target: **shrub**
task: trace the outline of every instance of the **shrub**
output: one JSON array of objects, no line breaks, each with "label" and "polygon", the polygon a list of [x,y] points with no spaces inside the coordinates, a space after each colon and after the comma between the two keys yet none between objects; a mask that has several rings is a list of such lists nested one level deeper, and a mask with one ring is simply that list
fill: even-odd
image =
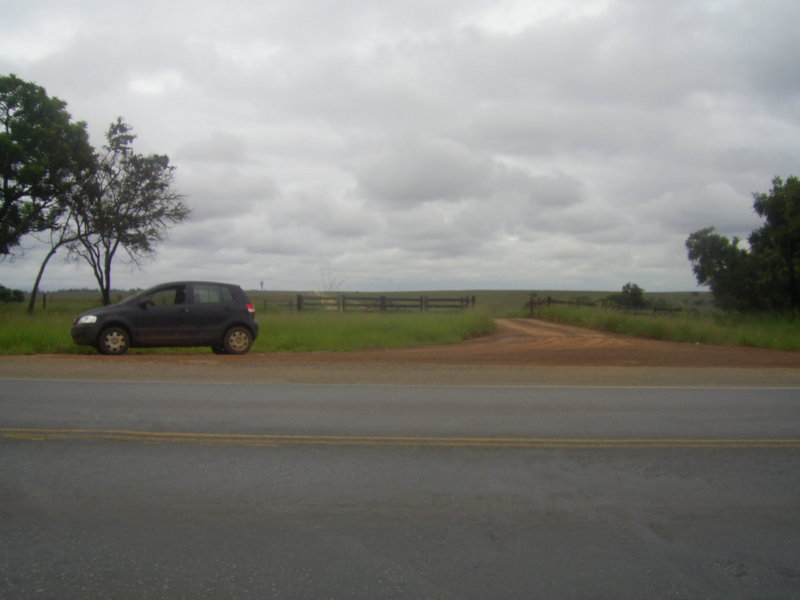
[{"label": "shrub", "polygon": [[12,290],[4,286],[0,285],[0,302],[6,303],[17,302],[24,302],[25,296],[24,292],[17,290]]}]

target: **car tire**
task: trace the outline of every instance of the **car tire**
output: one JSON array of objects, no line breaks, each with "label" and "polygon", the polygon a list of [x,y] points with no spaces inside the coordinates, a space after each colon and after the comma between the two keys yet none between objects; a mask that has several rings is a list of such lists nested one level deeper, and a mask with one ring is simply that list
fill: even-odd
[{"label": "car tire", "polygon": [[116,326],[111,326],[102,331],[98,338],[97,348],[100,353],[106,355],[121,355],[125,353],[129,347],[130,343],[130,337],[128,333],[124,328]]},{"label": "car tire", "polygon": [[244,354],[248,352],[252,346],[253,341],[253,337],[251,333],[247,328],[240,326],[234,326],[227,330],[223,338],[223,342],[222,346],[226,354]]}]

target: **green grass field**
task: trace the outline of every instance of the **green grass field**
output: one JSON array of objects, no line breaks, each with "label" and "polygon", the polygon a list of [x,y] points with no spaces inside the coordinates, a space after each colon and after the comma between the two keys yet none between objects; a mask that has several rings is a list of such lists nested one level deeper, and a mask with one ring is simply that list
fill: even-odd
[{"label": "green grass field", "polygon": [[[423,295],[434,297],[477,296],[476,308],[463,311],[381,313],[295,312],[288,308],[297,292],[248,291],[256,306],[262,333],[253,348],[255,352],[371,349],[453,343],[494,331],[493,317],[525,317],[530,315],[528,304],[532,292],[520,290],[464,290],[436,292],[407,292],[390,296],[417,297]],[[713,310],[710,293],[702,292],[644,294],[648,301],[681,310],[673,313],[632,314],[588,305],[608,296],[610,292],[594,291],[535,291],[536,298],[584,304],[584,306],[556,304],[536,308],[536,316],[553,321],[648,338],[695,343],[754,346],[800,351],[800,321],[772,316],[746,316],[726,315]],[[95,353],[92,348],[74,346],[69,333],[72,320],[79,313],[99,304],[96,291],[48,293],[46,309],[39,302],[33,315],[26,314],[24,304],[0,304],[0,354],[73,353]],[[207,348],[189,349],[135,349],[130,351],[177,353],[209,352]],[[111,295],[115,302],[128,293],[116,292]]]},{"label": "green grass field", "polygon": [[729,315],[721,313],[708,313],[686,312],[662,314],[638,314],[603,308],[553,305],[538,308],[536,316],[550,321],[645,338],[678,342],[759,347],[786,350],[800,350],[800,320],[784,317],[765,315]]},{"label": "green grass field", "polygon": [[[288,310],[275,301],[270,302],[252,292],[252,297],[258,309],[257,318],[261,328],[261,334],[254,344],[253,352],[332,350],[336,351],[455,343],[468,338],[494,331],[495,325],[487,311],[479,309],[459,311],[386,313],[293,312]],[[69,333],[72,321],[79,313],[98,305],[95,292],[64,292],[48,294],[47,307],[43,310],[40,304],[33,314],[27,314],[24,305],[16,304],[0,305],[0,354],[77,353],[95,353],[94,348],[74,346]],[[131,349],[132,353],[181,353],[210,352],[209,348],[179,348],[175,349]],[[113,300],[121,299],[125,294],[113,294]]]},{"label": "green grass field", "polygon": [[310,312],[306,313],[288,312],[269,312],[258,317],[262,333],[253,350],[264,352],[275,351],[354,350],[456,343],[465,339],[492,332],[495,328],[493,320],[486,312],[477,309],[451,312],[425,313],[350,313]]}]

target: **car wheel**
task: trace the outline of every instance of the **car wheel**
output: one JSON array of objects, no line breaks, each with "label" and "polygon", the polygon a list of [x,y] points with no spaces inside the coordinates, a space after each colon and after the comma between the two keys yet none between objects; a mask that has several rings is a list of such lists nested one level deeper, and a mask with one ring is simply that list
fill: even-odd
[{"label": "car wheel", "polygon": [[120,355],[125,353],[129,347],[130,341],[129,335],[127,331],[120,327],[113,326],[107,328],[102,331],[98,339],[98,343],[97,347],[100,353],[107,355]]},{"label": "car wheel", "polygon": [[240,326],[236,326],[229,329],[225,334],[223,338],[223,346],[225,353],[232,354],[246,354],[250,349],[253,342],[253,337],[249,330]]}]

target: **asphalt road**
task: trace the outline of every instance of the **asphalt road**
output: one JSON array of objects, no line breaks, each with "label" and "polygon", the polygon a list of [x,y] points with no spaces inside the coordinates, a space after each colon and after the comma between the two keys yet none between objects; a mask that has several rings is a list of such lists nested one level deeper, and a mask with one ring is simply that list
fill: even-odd
[{"label": "asphalt road", "polygon": [[549,387],[459,387],[191,384],[8,380],[0,382],[0,598],[800,598],[800,394],[798,389]]}]

